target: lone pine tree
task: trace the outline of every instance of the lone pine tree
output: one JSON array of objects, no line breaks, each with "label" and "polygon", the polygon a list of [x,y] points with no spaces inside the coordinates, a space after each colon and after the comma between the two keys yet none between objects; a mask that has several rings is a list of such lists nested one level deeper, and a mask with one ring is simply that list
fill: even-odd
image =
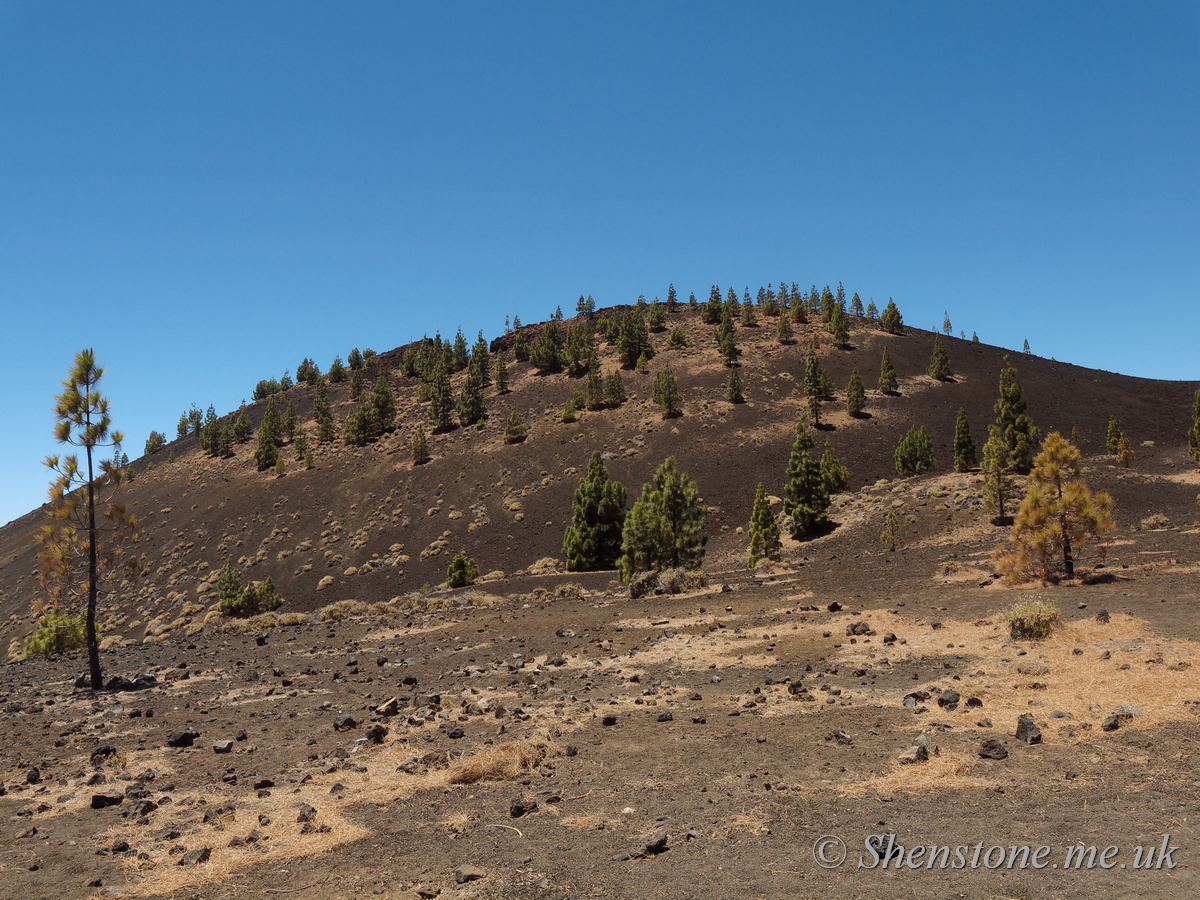
[{"label": "lone pine tree", "polygon": [[45,595],[35,598],[32,608],[46,618],[83,615],[91,688],[98,691],[103,687],[96,616],[109,595],[116,592],[124,579],[135,579],[143,568],[132,548],[144,531],[117,496],[128,473],[113,461],[98,461],[95,457],[99,448],[121,445],[123,434],[110,431],[109,400],[101,394],[99,386],[104,370],[96,365],[93,349],[78,351],[54,407],[54,437],[57,442],[84,448],[83,467],[76,454],[46,457],[45,464],[56,475],[49,488],[49,525],[44,526],[36,538],[42,547],[39,556],[39,581]]},{"label": "lone pine tree", "polygon": [[517,412],[513,409],[507,419],[503,439],[505,444],[518,443],[525,440],[527,435],[527,428]]},{"label": "lone pine tree", "polygon": [[626,491],[620,483],[609,478],[600,451],[593,451],[587,469],[576,490],[572,507],[572,520],[564,535],[562,550],[569,571],[601,569],[614,566],[621,552],[625,517]]},{"label": "lone pine tree", "polygon": [[856,368],[852,370],[846,394],[846,405],[848,414],[853,417],[859,417],[864,410],[866,403],[865,389],[861,378]]},{"label": "lone pine tree", "polygon": [[1118,451],[1118,447],[1120,440],[1123,435],[1115,415],[1110,415],[1107,429],[1106,440],[1106,444],[1109,452],[1115,455]]},{"label": "lone pine tree", "polygon": [[972,439],[968,420],[964,409],[960,408],[956,421],[954,444],[954,468],[956,472],[962,473],[977,465],[976,449]]},{"label": "lone pine tree", "polygon": [[729,368],[729,374],[726,385],[726,399],[732,403],[742,403],[744,399],[737,365]]},{"label": "lone pine tree", "polygon": [[784,511],[792,520],[790,535],[798,540],[814,536],[826,527],[827,522],[826,513],[830,501],[821,472],[820,462],[813,452],[814,443],[806,419],[802,418],[796,425],[796,437],[787,465],[784,505]]},{"label": "lone pine tree", "polygon": [[641,495],[626,518],[623,529],[619,575],[626,583],[637,573],[698,564],[703,557],[706,539],[700,535],[707,513],[707,507],[699,502],[697,485],[686,474],[677,469],[674,457],[668,457],[659,467],[652,480],[644,485]]},{"label": "lone pine tree", "polygon": [[1026,495],[1018,512],[1011,536],[1012,549],[998,548],[994,555],[1001,571],[1011,580],[1034,576],[1044,580],[1053,577],[1060,569],[1067,579],[1074,579],[1076,555],[1087,540],[1101,538],[1116,527],[1111,515],[1111,497],[1103,491],[1092,495],[1080,478],[1081,460],[1078,450],[1056,431],[1047,436],[1026,484]]},{"label": "lone pine tree", "polygon": [[880,327],[885,331],[892,334],[903,334],[903,319],[896,305],[890,297],[887,306],[879,319]]},{"label": "lone pine tree", "polygon": [[953,373],[948,355],[940,335],[935,334],[928,374],[933,378],[940,381],[947,381],[952,377]]},{"label": "lone pine tree", "polygon": [[656,376],[653,384],[652,395],[653,401],[663,408],[663,418],[673,417],[679,413],[680,392],[670,366],[665,366]]},{"label": "lone pine tree", "polygon": [[418,423],[412,442],[411,454],[414,465],[419,465],[425,463],[431,458],[429,445],[422,425]]},{"label": "lone pine tree", "polygon": [[901,478],[920,474],[932,468],[935,464],[933,443],[927,429],[923,426],[912,425],[898,446],[894,454],[895,467]]},{"label": "lone pine tree", "polygon": [[891,395],[897,391],[898,383],[896,371],[891,361],[888,347],[885,345],[883,349],[881,361],[880,375],[878,385],[878,389],[880,393]]},{"label": "lone pine tree", "polygon": [[749,530],[750,543],[747,567],[752,569],[761,558],[773,559],[778,557],[782,548],[779,529],[771,510],[771,506],[761,481],[758,485],[753,506]]}]

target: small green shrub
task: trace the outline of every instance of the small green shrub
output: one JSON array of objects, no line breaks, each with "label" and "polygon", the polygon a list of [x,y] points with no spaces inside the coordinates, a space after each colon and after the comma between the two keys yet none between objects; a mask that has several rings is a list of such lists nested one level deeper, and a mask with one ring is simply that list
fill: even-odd
[{"label": "small green shrub", "polygon": [[477,565],[461,551],[454,558],[448,568],[446,586],[450,588],[463,587],[473,583],[480,573]]},{"label": "small green shrub", "polygon": [[239,618],[246,618],[275,610],[282,605],[283,600],[275,591],[272,579],[268,578],[261,582],[252,582],[240,591],[235,598],[223,598],[216,608],[221,615]]},{"label": "small green shrub", "polygon": [[1172,525],[1168,517],[1161,513],[1156,513],[1141,520],[1141,526],[1143,530],[1152,530],[1168,528]]},{"label": "small green shrub", "polygon": [[[27,658],[35,654],[47,656],[83,649],[87,646],[86,637],[86,623],[82,615],[77,619],[72,619],[56,610],[50,610],[40,620],[36,631],[24,640],[24,657]],[[97,641],[100,637],[100,629],[97,625]]]},{"label": "small green shrub", "polygon": [[1018,606],[1005,615],[1005,623],[1010,628],[1011,636],[1018,639],[1044,639],[1061,618],[1059,609],[1051,605],[1038,602],[1028,602]]}]

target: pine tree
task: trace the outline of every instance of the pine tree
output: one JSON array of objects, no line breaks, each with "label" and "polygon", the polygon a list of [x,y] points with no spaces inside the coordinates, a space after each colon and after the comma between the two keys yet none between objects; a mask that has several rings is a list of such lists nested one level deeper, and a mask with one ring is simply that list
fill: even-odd
[{"label": "pine tree", "polygon": [[311,470],[314,466],[314,461],[311,449],[306,449],[304,456],[305,469]]},{"label": "pine tree", "polygon": [[806,355],[804,382],[804,391],[807,396],[821,396],[821,370],[817,356],[819,341],[818,336],[814,334]]},{"label": "pine tree", "polygon": [[453,343],[451,366],[451,372],[456,372],[461,371],[466,368],[469,362],[468,347],[465,337],[462,332],[461,327],[458,327]]},{"label": "pine tree", "polygon": [[1131,445],[1126,435],[1122,432],[1118,438],[1117,460],[1120,464],[1127,468],[1134,459],[1135,455]]},{"label": "pine tree", "polygon": [[200,445],[203,451],[211,455],[216,454],[221,429],[221,425],[216,415],[214,407],[210,404],[200,431]]},{"label": "pine tree", "polygon": [[508,444],[517,443],[525,440],[527,435],[527,430],[525,425],[516,411],[514,409],[510,414],[506,422],[504,437],[504,443]]},{"label": "pine tree", "polygon": [[920,474],[934,467],[935,463],[933,443],[927,429],[923,426],[913,425],[902,439],[894,454],[895,467],[901,478]]},{"label": "pine tree", "polygon": [[490,352],[489,347],[480,330],[472,347],[470,362],[482,387],[486,388],[491,382],[490,359]]},{"label": "pine tree", "polygon": [[258,439],[255,455],[255,464],[260,471],[274,466],[279,458],[278,449],[281,443],[281,433],[282,427],[279,414],[276,405],[276,395],[271,395],[267,403],[263,418],[258,431]]},{"label": "pine tree", "polygon": [[948,336],[948,335],[952,334],[952,325],[947,312],[944,313],[944,319],[942,329],[943,333]]},{"label": "pine tree", "polygon": [[335,384],[340,383],[345,380],[345,368],[340,356],[336,356],[330,366],[329,373],[329,379],[330,383]]},{"label": "pine tree", "polygon": [[935,334],[928,374],[933,378],[939,381],[947,381],[952,378],[953,373],[948,355],[940,336]]},{"label": "pine tree", "polygon": [[1110,415],[1110,417],[1107,429],[1106,442],[1109,452],[1115,455],[1118,451],[1118,446],[1122,433],[1115,415]]},{"label": "pine tree", "polygon": [[894,510],[888,510],[886,517],[884,530],[881,535],[881,541],[888,545],[889,551],[893,551],[904,544],[899,535],[899,522]]},{"label": "pine tree", "polygon": [[582,315],[590,322],[595,311],[595,302],[590,295],[586,298],[581,294],[577,302],[576,309],[577,314]]},{"label": "pine tree", "polygon": [[47,457],[44,464],[56,474],[50,486],[49,523],[39,531],[39,582],[46,595],[33,600],[34,613],[64,618],[80,612],[83,618],[83,638],[87,648],[90,684],[93,691],[102,690],[97,614],[110,594],[133,592],[129,588],[143,569],[133,548],[144,531],[117,496],[122,483],[132,471],[95,458],[101,448],[112,446],[115,453],[124,439],[120,432],[110,432],[109,400],[99,392],[104,369],[95,364],[94,352],[89,348],[76,353],[61,394],[55,396],[53,436],[57,442],[84,448],[83,465],[75,454]]},{"label": "pine tree", "polygon": [[655,377],[652,390],[652,397],[654,402],[663,407],[663,419],[673,417],[679,413],[680,392],[670,366],[665,366]]},{"label": "pine tree", "polygon": [[351,370],[350,389],[350,398],[355,401],[359,400],[362,395],[364,387],[364,380],[361,366]]},{"label": "pine tree", "polygon": [[845,348],[849,340],[849,318],[843,305],[835,305],[829,324],[828,329],[836,345],[841,348]]},{"label": "pine tree", "polygon": [[588,371],[592,362],[597,357],[591,329],[586,325],[580,325],[568,329],[564,356],[572,376],[578,377]]},{"label": "pine tree", "polygon": [[835,298],[828,285],[821,292],[819,301],[822,321],[828,326],[832,321],[836,306]]},{"label": "pine tree", "polygon": [[496,354],[495,371],[495,390],[498,395],[504,394],[508,392],[508,383],[507,370],[504,358],[504,354],[503,350],[498,350]]},{"label": "pine tree", "polygon": [[706,539],[699,536],[707,514],[707,507],[698,501],[699,493],[694,481],[677,469],[674,457],[668,457],[659,467],[652,481],[644,485],[641,495],[624,521],[619,572],[622,580],[628,583],[635,573],[698,565],[703,557]]},{"label": "pine tree", "polygon": [[448,430],[453,426],[451,417],[454,407],[449,382],[449,377],[443,363],[439,361],[435,366],[429,386],[430,393],[429,410],[429,421],[434,432]]},{"label": "pine tree", "polygon": [[676,311],[678,301],[677,300],[677,294],[673,284],[671,283],[668,290],[666,304],[666,309],[668,313],[672,313]]},{"label": "pine tree", "polygon": [[808,422],[803,418],[796,424],[796,438],[790,455],[786,473],[784,511],[792,520],[790,535],[797,540],[812,537],[824,529],[827,523],[826,512],[830,502],[821,473],[819,460],[813,454],[814,443],[808,428]]},{"label": "pine tree", "polygon": [[776,559],[780,555],[782,548],[779,529],[771,510],[771,506],[762,483],[760,481],[756,492],[749,529],[750,544],[747,568],[753,568],[761,558]]},{"label": "pine tree", "polygon": [[977,465],[976,449],[972,439],[968,420],[964,409],[960,408],[956,421],[954,445],[954,468],[956,472],[962,473]]},{"label": "pine tree", "polygon": [[460,551],[453,559],[448,568],[446,586],[451,589],[463,587],[472,584],[479,576],[479,570],[475,562]]},{"label": "pine tree", "polygon": [[1026,355],[1031,354],[1031,350],[1030,345],[1027,339],[1024,339],[1023,351]]},{"label": "pine tree", "polygon": [[626,399],[626,393],[619,370],[616,370],[605,378],[605,393],[606,403],[612,407],[619,407]]},{"label": "pine tree", "polygon": [[752,327],[757,325],[757,320],[753,304],[749,302],[748,293],[746,301],[742,304],[741,313],[741,325],[744,327]]},{"label": "pine tree", "polygon": [[644,354],[648,360],[653,354],[645,322],[641,314],[636,310],[629,310],[620,320],[618,337],[616,343],[621,365],[626,368],[635,368]]},{"label": "pine tree", "polygon": [[530,350],[530,360],[539,372],[556,372],[560,369],[563,358],[561,334],[557,320],[552,319],[546,322]]},{"label": "pine tree", "polygon": [[482,386],[475,372],[469,370],[462,384],[457,409],[461,424],[465,426],[473,425],[486,415],[486,409],[483,399]]},{"label": "pine tree", "polygon": [[276,477],[283,477],[286,473],[286,464],[283,456],[278,454],[274,468]]},{"label": "pine tree", "polygon": [[411,453],[414,465],[419,465],[428,461],[431,457],[429,445],[422,425],[418,424],[413,439]]},{"label": "pine tree", "polygon": [[713,285],[710,292],[709,300],[702,311],[701,318],[704,324],[714,325],[720,321],[722,311],[721,294],[718,285]]},{"label": "pine tree", "polygon": [[694,308],[698,305],[694,292],[689,294],[689,307]]},{"label": "pine tree", "polygon": [[878,310],[872,299],[868,303],[866,310],[866,316],[869,321],[873,321],[878,318]]},{"label": "pine tree", "polygon": [[527,361],[530,357],[530,349],[523,331],[514,325],[516,332],[513,345],[513,353],[515,361]]},{"label": "pine tree", "polygon": [[1088,539],[1101,538],[1116,527],[1111,515],[1111,499],[1107,493],[1091,494],[1082,480],[1077,480],[1082,469],[1079,451],[1055,431],[1046,438],[1028,479],[1026,495],[1018,512],[1011,536],[1013,550],[1006,554],[1001,547],[994,555],[1000,569],[1010,580],[1031,576],[1048,579],[1056,573],[1060,559],[1065,577],[1073,580],[1076,554]]},{"label": "pine tree", "polygon": [[564,423],[571,423],[576,421],[576,407],[573,399],[568,399],[561,413],[561,421]]},{"label": "pine tree", "polygon": [[368,401],[364,401],[356,406],[347,416],[343,430],[343,440],[346,445],[355,446],[362,446],[377,437],[380,432],[374,406]]},{"label": "pine tree", "polygon": [[853,296],[850,306],[850,312],[857,317],[862,317],[864,314],[864,309],[863,304],[857,292]]},{"label": "pine tree", "polygon": [[253,427],[244,402],[239,407],[238,413],[233,424],[233,438],[236,443],[243,443],[249,439],[253,434]]},{"label": "pine tree", "polygon": [[823,485],[827,494],[831,496],[844,490],[849,484],[849,471],[840,461],[834,453],[831,444],[827,441],[820,462],[820,469]]},{"label": "pine tree", "polygon": [[973,332],[972,338],[972,342],[975,343],[980,343],[979,336],[978,338],[977,332]]},{"label": "pine tree", "polygon": [[686,333],[678,326],[674,326],[669,334],[663,346],[665,350],[672,350],[683,349],[691,346],[691,341],[687,338]]},{"label": "pine tree", "polygon": [[1026,413],[1026,403],[1022,398],[1022,389],[1016,378],[1016,369],[1008,364],[1010,358],[1006,355],[1004,359],[1006,365],[1001,374],[999,397],[994,408],[997,418],[994,427],[998,428],[1008,450],[1010,461],[1009,471],[1029,472],[1032,453],[1039,443],[1040,433]]},{"label": "pine tree", "polygon": [[363,358],[359,348],[355,347],[350,353],[347,360],[349,368],[353,371],[357,371],[361,369],[363,365]]},{"label": "pine tree", "polygon": [[647,321],[650,331],[658,332],[664,329],[666,320],[666,310],[664,306],[660,304],[656,296],[654,301],[650,304],[647,313]]},{"label": "pine tree", "polygon": [[299,425],[299,418],[293,404],[289,399],[287,406],[281,419],[281,434],[289,441],[294,441],[296,431]]},{"label": "pine tree", "polygon": [[594,451],[589,461],[586,474],[582,477],[575,493],[572,508],[572,521],[564,534],[562,550],[568,571],[590,570],[614,567],[621,552],[622,534],[625,519],[626,491],[620,483],[609,478],[600,451]]},{"label": "pine tree", "polygon": [[846,405],[848,414],[853,417],[859,417],[864,410],[866,403],[865,388],[856,368],[852,370],[846,394]]},{"label": "pine tree", "polygon": [[777,321],[776,332],[776,338],[779,343],[784,344],[788,344],[792,342],[793,336],[793,330],[791,324],[791,313],[787,310],[781,310]]},{"label": "pine tree", "polygon": [[1193,410],[1193,422],[1188,434],[1188,445],[1189,453],[1197,464],[1200,464],[1200,389],[1198,389],[1194,399]]},{"label": "pine tree", "polygon": [[890,359],[890,354],[887,345],[885,345],[882,353],[880,376],[878,384],[878,389],[880,393],[887,394],[893,394],[897,391],[898,383],[896,371]]},{"label": "pine tree", "polygon": [[989,438],[984,447],[983,471],[984,475],[984,498],[987,505],[997,511],[997,515],[991,520],[993,525],[1004,526],[1012,524],[1012,519],[1007,513],[1007,505],[1013,494],[1011,475],[1012,467],[1010,452],[997,426],[992,425],[989,432]]},{"label": "pine tree", "polygon": [[892,334],[903,334],[903,319],[896,305],[890,297],[888,303],[880,318],[880,327],[885,331]]},{"label": "pine tree", "polygon": [[733,404],[744,402],[744,398],[737,366],[730,366],[726,387],[726,399]]}]

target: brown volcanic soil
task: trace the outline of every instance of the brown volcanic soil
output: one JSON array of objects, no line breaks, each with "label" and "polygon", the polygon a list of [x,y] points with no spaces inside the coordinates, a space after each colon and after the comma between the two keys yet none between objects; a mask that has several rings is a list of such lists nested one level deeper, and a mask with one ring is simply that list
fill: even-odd
[{"label": "brown volcanic soil", "polygon": [[[854,365],[871,386],[885,340],[902,380],[900,397],[869,396],[869,418],[853,421],[827,403],[828,437],[859,489],[836,498],[833,532],[809,543],[786,542],[783,566],[747,573],[744,526],[757,482],[779,495],[800,397],[806,329],[789,348],[774,343],[772,323],[740,332],[746,405],[730,406],[710,330],[686,309],[675,316],[697,343],[694,350],[657,355],[648,375],[626,374],[631,403],[563,425],[557,414],[577,382],[512,365],[513,393],[490,400],[492,427],[437,437],[431,464],[413,469],[406,453],[413,425],[425,415],[410,381],[392,375],[403,419],[397,433],[365,449],[318,448],[316,468],[279,478],[253,471],[248,444],[231,460],[204,460],[191,437],[171,444],[135,482],[127,499],[146,527],[147,577],[109,617],[106,675],[155,674],[144,690],[96,695],[72,686],[85,661],[73,656],[0,667],[1,897],[147,896],[230,897],[472,896],[477,897],[1193,897],[1198,860],[1195,716],[1199,713],[1196,469],[1184,451],[1194,383],[1147,382],[1025,356],[1016,359],[1033,420],[1045,431],[1079,429],[1089,485],[1112,492],[1119,527],[1104,563],[1087,547],[1080,584],[1029,591],[995,584],[988,554],[1004,535],[974,503],[979,474],[949,474],[954,416],[965,407],[981,446],[1003,359],[998,348],[947,339],[958,380],[941,386],[924,376],[933,335],[911,330],[899,338],[857,327],[849,352],[824,347],[821,358],[842,390]],[[665,455],[674,454],[711,504],[706,590],[630,601],[607,574],[526,573],[538,559],[558,556],[573,490],[593,448],[610,451],[609,470],[634,495]],[[858,870],[865,837],[883,831],[904,845],[1048,845],[1060,869]],[[272,577],[302,624],[236,635],[205,621],[216,571],[230,557],[248,578]],[[31,631],[38,511],[0,530],[0,640]],[[1003,611],[1031,596],[1058,604],[1068,624],[1049,642],[1012,642],[1002,626]],[[924,478],[874,485],[893,476],[892,449],[913,421],[931,427],[940,466]],[[647,400],[653,372],[668,361],[680,379],[685,414],[665,422]],[[440,580],[458,548],[494,575],[467,591],[413,593]],[[1120,846],[1114,869],[1061,872],[1066,846]],[[1103,454],[1108,414],[1116,413],[1139,455],[1127,471]],[[1169,831],[1175,870],[1133,871],[1133,847],[1158,843]],[[851,846],[846,865],[825,871],[812,858],[815,839],[837,833]],[[906,548],[889,554],[878,540],[885,511],[897,503]],[[505,447],[498,426],[514,408],[527,418],[529,440]],[[1145,710],[1108,734],[1099,726],[1120,701]],[[896,757],[924,732],[933,756],[903,768]],[[1043,731],[1039,745],[1015,739],[1017,714],[1028,711]],[[658,830],[669,836],[665,852],[623,860]],[[316,611],[349,599],[360,613],[328,622]],[[357,745],[374,719],[389,729],[382,743]],[[493,755],[520,765],[474,781]],[[168,748],[167,738],[190,728],[199,734],[192,748]],[[1003,741],[1006,760],[979,758],[985,738]],[[194,866],[175,865],[186,852],[209,847],[211,858]],[[372,711],[394,695],[405,704],[389,718]],[[308,835],[296,818],[305,802],[317,810]],[[1156,531],[1139,527],[1154,512],[1176,524]],[[483,878],[458,885],[455,871],[477,865]],[[303,415],[312,403],[306,387],[289,393]],[[94,793],[122,798],[108,809],[89,808]],[[964,701],[952,711],[936,703],[950,689]],[[861,620],[875,633],[850,638],[846,627]],[[929,692],[913,709],[903,702],[911,691]],[[346,385],[332,391],[344,418]],[[538,807],[514,818],[514,800]],[[359,724],[335,731],[342,712]]]}]

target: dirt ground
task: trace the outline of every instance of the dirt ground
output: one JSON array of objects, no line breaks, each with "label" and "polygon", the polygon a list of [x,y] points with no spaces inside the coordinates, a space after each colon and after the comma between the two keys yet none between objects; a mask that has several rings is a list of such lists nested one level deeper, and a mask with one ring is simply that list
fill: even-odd
[{"label": "dirt ground", "polygon": [[[778,496],[801,398],[792,392],[806,346],[772,346],[770,322],[744,337],[747,404],[727,404],[709,330],[682,312],[697,347],[653,362],[673,364],[685,394],[684,416],[665,422],[644,399],[567,424],[553,419],[576,382],[513,365],[514,393],[494,400],[493,420],[519,407],[533,427],[526,445],[504,446],[494,428],[438,436],[433,463],[412,468],[404,447],[422,407],[401,395],[401,429],[369,448],[321,448],[316,468],[277,479],[248,467],[244,446],[232,460],[203,460],[189,438],[172,443],[179,459],[140,472],[129,502],[146,527],[147,578],[106,619],[105,677],[122,676],[128,689],[96,692],[75,685],[87,665],[80,655],[0,664],[0,898],[117,897],[232,898],[925,898],[1194,897],[1200,890],[1200,768],[1195,764],[1200,697],[1200,564],[1196,469],[1182,445],[1193,384],[1144,382],[1029,357],[1018,360],[1031,414],[1043,430],[1078,428],[1089,486],[1112,492],[1118,525],[1105,554],[1086,546],[1074,584],[1011,588],[997,579],[990,553],[1007,536],[980,506],[980,474],[950,472],[954,414],[967,407],[979,446],[995,395],[1001,351],[949,339],[957,380],[942,386],[922,375],[932,335],[856,332],[853,351],[821,351],[838,386],[855,366],[868,377],[885,339],[902,378],[899,397],[871,396],[866,419],[852,420],[830,403],[825,434],[851,472],[851,490],[834,498],[832,532],[803,544],[786,539],[782,564],[747,571],[745,526],[757,481]],[[554,567],[575,486],[592,449],[604,449],[632,499],[663,457],[674,452],[711,505],[705,588],[632,600],[612,572],[566,573]],[[0,530],[0,640],[18,641],[31,630],[36,512]],[[229,558],[247,578],[273,577],[287,600],[280,616],[241,631],[211,614],[216,570]],[[890,453],[911,422],[932,422],[939,467],[921,477],[896,481]],[[1003,614],[1031,598],[1058,606],[1063,623],[1044,641],[1013,640]],[[489,575],[457,592],[433,588],[460,547]],[[1102,449],[1110,410],[1135,439],[1137,461],[1122,469]],[[896,509],[904,546],[891,552],[879,540],[883,516]],[[1036,740],[1017,738],[1020,716],[1031,714]],[[904,855],[882,864],[887,843]]]}]

